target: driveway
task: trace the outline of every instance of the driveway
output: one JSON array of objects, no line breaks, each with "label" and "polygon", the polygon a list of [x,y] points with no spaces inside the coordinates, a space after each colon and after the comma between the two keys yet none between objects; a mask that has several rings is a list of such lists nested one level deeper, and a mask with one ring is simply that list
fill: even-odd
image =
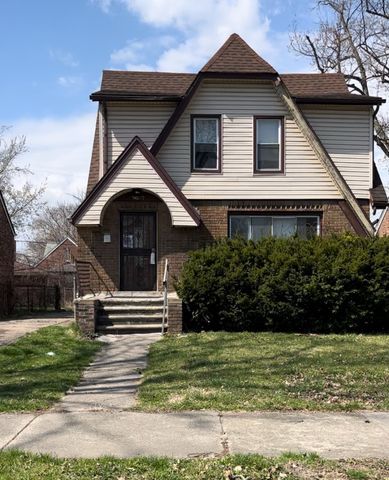
[{"label": "driveway", "polygon": [[42,316],[30,315],[32,316],[24,316],[20,318],[10,320],[2,319],[0,321],[0,346],[8,345],[15,342],[19,338],[27,334],[47,326],[63,324],[69,323],[73,318],[73,312],[55,312],[48,314],[42,314]]}]

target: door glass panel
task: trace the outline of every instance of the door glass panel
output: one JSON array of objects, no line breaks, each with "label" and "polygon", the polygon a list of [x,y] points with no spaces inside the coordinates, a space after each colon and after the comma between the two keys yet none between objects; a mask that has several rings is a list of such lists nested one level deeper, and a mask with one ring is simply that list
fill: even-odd
[{"label": "door glass panel", "polygon": [[153,252],[155,257],[156,246],[155,215],[146,213],[123,214],[121,218],[121,233],[122,237],[121,242],[121,289],[130,291],[139,290],[152,290],[155,288],[156,276],[156,260],[152,263],[150,259]]}]

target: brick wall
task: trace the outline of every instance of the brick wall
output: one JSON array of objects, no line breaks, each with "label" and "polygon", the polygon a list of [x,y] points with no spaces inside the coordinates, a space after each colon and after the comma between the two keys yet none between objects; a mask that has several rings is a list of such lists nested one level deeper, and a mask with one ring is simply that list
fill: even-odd
[{"label": "brick wall", "polygon": [[97,314],[98,309],[99,305],[99,301],[95,299],[76,299],[74,303],[75,317],[76,322],[82,334],[87,337],[92,337],[95,333]]},{"label": "brick wall", "polygon": [[0,204],[0,317],[10,313],[13,305],[14,283],[14,269],[16,245],[12,230],[9,224],[8,219],[1,203]]},{"label": "brick wall", "polygon": [[[103,226],[90,228],[84,227],[79,227],[79,246],[78,259],[92,262],[95,270],[91,272],[91,287],[96,292],[103,290],[102,283],[112,290],[120,290],[120,260],[119,256],[120,248],[120,211],[152,211],[157,213],[157,254],[158,260],[157,269],[158,289],[161,288],[165,258],[169,258],[170,270],[170,290],[174,290],[173,283],[178,276],[182,265],[186,258],[189,251],[203,246],[215,239],[227,236],[228,232],[228,212],[279,213],[291,214],[310,213],[321,216],[321,235],[337,234],[347,232],[355,233],[355,230],[337,201],[283,201],[196,201],[192,202],[200,212],[202,223],[198,228],[188,228],[172,227],[170,214],[165,204],[152,195],[144,194],[140,200],[134,200],[128,195],[123,195],[109,204],[104,215]],[[111,232],[111,243],[103,243],[103,232]],[[369,205],[367,201],[361,203],[364,210],[368,212]]]}]

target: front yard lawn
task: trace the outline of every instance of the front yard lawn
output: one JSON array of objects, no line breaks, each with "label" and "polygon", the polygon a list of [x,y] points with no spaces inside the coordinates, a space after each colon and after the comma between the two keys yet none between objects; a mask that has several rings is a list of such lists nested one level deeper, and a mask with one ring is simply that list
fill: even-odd
[{"label": "front yard lawn", "polygon": [[39,330],[23,337],[13,344],[8,346],[0,347],[0,412],[27,411],[45,409],[61,398],[67,390],[78,382],[84,368],[88,366],[92,358],[102,345],[98,342],[82,339],[73,326],[50,326]]},{"label": "front yard lawn", "polygon": [[360,409],[389,410],[389,337],[384,335],[307,335],[272,333],[234,333],[216,332],[167,337],[151,346],[149,361],[139,393],[139,408],[146,410],[195,410],[204,409],[245,411],[264,410],[292,410],[296,409],[346,411]]},{"label": "front yard lawn", "polygon": [[40,456],[14,451],[0,452],[0,469],[2,480],[66,480],[85,480],[89,479],[102,480],[191,480],[195,479],[210,480],[239,480],[243,479],[258,480],[301,480],[320,478],[350,480],[385,479],[389,468],[389,462],[378,460],[369,460],[357,461],[353,460],[329,461],[321,459],[315,455],[298,455],[288,454],[275,458],[267,458],[257,455],[234,455],[215,459],[205,458],[179,460],[175,459],[142,457],[129,459],[100,458],[87,460],[79,459],[60,459],[44,455]]}]

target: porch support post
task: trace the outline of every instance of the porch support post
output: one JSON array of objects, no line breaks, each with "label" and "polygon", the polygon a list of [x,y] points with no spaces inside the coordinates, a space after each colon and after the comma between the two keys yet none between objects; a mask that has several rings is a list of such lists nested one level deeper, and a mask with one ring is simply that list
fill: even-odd
[{"label": "porch support post", "polygon": [[77,298],[74,302],[74,307],[75,317],[76,323],[80,330],[83,336],[88,337],[93,337],[96,331],[96,324],[97,316],[99,305],[99,300],[95,299],[87,299]]},{"label": "porch support post", "polygon": [[175,294],[169,294],[168,297],[168,334],[178,334],[182,333],[183,327],[183,319],[182,300]]}]

